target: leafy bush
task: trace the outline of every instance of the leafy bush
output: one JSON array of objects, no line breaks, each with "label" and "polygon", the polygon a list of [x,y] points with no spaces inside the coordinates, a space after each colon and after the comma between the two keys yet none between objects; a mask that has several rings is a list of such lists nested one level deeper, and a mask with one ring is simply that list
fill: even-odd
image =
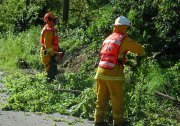
[{"label": "leafy bush", "polygon": [[[3,0],[0,4],[1,11],[0,12],[0,27],[2,27],[2,31],[0,31],[1,32],[6,32],[10,30],[16,33],[18,33],[26,30],[35,25],[36,26],[40,24],[44,24],[44,22],[42,19],[44,15],[47,11],[54,11],[58,12],[62,8],[62,2],[61,2],[58,0],[48,1],[50,0],[40,0],[36,1],[32,0]],[[57,13],[57,15],[61,15],[58,13]]]},{"label": "leafy bush", "polygon": [[[174,125],[178,124],[176,118],[180,115],[175,110],[179,108],[175,106],[173,107],[171,106],[173,102],[171,102],[165,99],[164,100],[160,100],[156,93],[158,91],[174,97],[177,98],[179,94],[177,94],[178,90],[177,89],[178,81],[174,81],[173,78],[176,78],[176,80],[179,75],[177,72],[178,65],[176,66],[176,70],[174,71],[175,75],[171,74],[171,76],[165,76],[170,73],[168,69],[161,69],[159,65],[154,61],[149,59],[144,59],[140,67],[135,71],[128,73],[129,69],[126,69],[127,74],[126,75],[125,92],[127,92],[125,98],[125,112],[126,116],[130,119],[133,125]],[[166,86],[168,81],[166,80],[170,80],[177,86],[167,85],[170,87],[164,87]],[[172,109],[174,111],[169,111]],[[133,116],[136,115],[136,117]],[[169,89],[171,90],[166,90]]]},{"label": "leafy bush", "polygon": [[43,6],[43,1],[40,1],[36,3],[36,6],[32,5],[34,4],[32,3],[29,5],[22,0],[5,0],[0,4],[1,12],[0,17],[0,21],[6,31],[11,30],[16,32],[23,31],[31,26],[30,25],[34,24],[34,22],[38,17],[39,12],[41,11],[41,7]]}]

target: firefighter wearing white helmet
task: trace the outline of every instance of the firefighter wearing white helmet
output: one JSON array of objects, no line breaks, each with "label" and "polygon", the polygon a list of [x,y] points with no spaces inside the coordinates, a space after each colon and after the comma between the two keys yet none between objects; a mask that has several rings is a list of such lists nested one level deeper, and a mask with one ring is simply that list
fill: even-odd
[{"label": "firefighter wearing white helmet", "polygon": [[115,21],[114,25],[121,25],[130,26],[130,21],[125,17],[123,16],[119,16],[121,17],[118,17]]},{"label": "firefighter wearing white helmet", "polygon": [[94,120],[95,126],[104,126],[107,124],[104,122],[106,115],[108,111],[108,104],[110,99],[111,99],[112,105],[113,126],[120,126],[124,125],[125,122],[123,116],[123,105],[124,93],[123,89],[124,79],[124,71],[123,73],[125,62],[126,64],[126,56],[128,52],[129,51],[136,54],[140,56],[144,55],[144,50],[141,44],[139,44],[135,41],[128,37],[126,33],[127,29],[130,25],[130,21],[125,17],[121,16],[116,19],[114,25],[113,23],[114,30],[113,28],[113,33],[104,40],[102,44],[102,48],[100,52],[101,57],[99,63],[98,68],[96,72],[95,78],[96,82],[96,94],[97,96],[95,112],[94,116]]}]

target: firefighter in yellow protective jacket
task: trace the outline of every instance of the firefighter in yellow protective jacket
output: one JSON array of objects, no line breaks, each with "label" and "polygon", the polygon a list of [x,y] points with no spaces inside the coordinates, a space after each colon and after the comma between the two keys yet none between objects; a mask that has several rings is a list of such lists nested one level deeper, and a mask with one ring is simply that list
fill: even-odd
[{"label": "firefighter in yellow protective jacket", "polygon": [[55,16],[52,12],[47,12],[44,17],[44,22],[45,20],[46,24],[43,29],[41,33],[40,39],[41,49],[41,55],[42,61],[44,65],[45,70],[47,74],[47,82],[52,82],[55,78],[56,73],[57,75],[57,66],[58,62],[62,59],[63,55],[63,52],[60,52],[59,43],[57,32],[55,28],[53,27],[55,26],[57,22],[57,18]]},{"label": "firefighter in yellow protective jacket", "polygon": [[124,125],[123,114],[123,103],[124,95],[123,91],[124,75],[123,71],[127,53],[129,51],[136,54],[140,56],[144,55],[144,50],[141,44],[139,44],[135,41],[128,37],[126,34],[127,29],[130,24],[129,20],[125,17],[124,16],[120,16],[115,20],[113,33],[104,40],[100,54],[101,54],[101,57],[98,68],[96,72],[95,78],[96,82],[96,90],[97,98],[95,111],[94,118],[95,126],[105,126],[106,124],[104,121],[106,114],[108,110],[108,103],[111,98],[112,106],[113,122],[113,126],[122,126]]}]

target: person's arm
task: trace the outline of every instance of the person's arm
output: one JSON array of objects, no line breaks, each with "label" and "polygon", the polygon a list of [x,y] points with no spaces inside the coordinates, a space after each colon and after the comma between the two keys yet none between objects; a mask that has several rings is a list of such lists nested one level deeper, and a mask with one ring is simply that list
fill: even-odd
[{"label": "person's arm", "polygon": [[129,51],[138,55],[139,56],[143,56],[144,54],[144,50],[141,44],[140,44],[128,37],[126,37],[123,41],[123,43],[122,43],[125,49]]},{"label": "person's arm", "polygon": [[56,53],[53,48],[52,42],[54,37],[53,32],[51,31],[46,31],[43,36],[44,38],[44,44],[47,51],[51,56],[54,56]]}]

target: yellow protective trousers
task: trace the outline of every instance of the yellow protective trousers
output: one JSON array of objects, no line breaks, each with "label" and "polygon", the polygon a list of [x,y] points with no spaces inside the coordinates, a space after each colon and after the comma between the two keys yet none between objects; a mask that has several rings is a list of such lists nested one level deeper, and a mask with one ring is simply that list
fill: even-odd
[{"label": "yellow protective trousers", "polygon": [[46,73],[48,73],[50,67],[50,63],[51,57],[50,55],[46,56],[42,56],[42,59],[41,59],[45,69]]},{"label": "yellow protective trousers", "polygon": [[123,118],[123,101],[124,97],[123,88],[123,81],[119,80],[108,80],[96,79],[96,91],[97,97],[95,113],[94,117],[95,119],[95,123],[105,122],[104,121],[104,120],[108,111],[109,100],[111,99],[112,105],[113,123],[116,124],[120,124],[122,122]]},{"label": "yellow protective trousers", "polygon": [[55,61],[54,57],[50,55],[44,55],[42,52],[41,54],[41,59],[45,69],[45,71],[47,75],[47,82],[52,82],[55,78],[56,73],[57,75],[57,63]]}]

